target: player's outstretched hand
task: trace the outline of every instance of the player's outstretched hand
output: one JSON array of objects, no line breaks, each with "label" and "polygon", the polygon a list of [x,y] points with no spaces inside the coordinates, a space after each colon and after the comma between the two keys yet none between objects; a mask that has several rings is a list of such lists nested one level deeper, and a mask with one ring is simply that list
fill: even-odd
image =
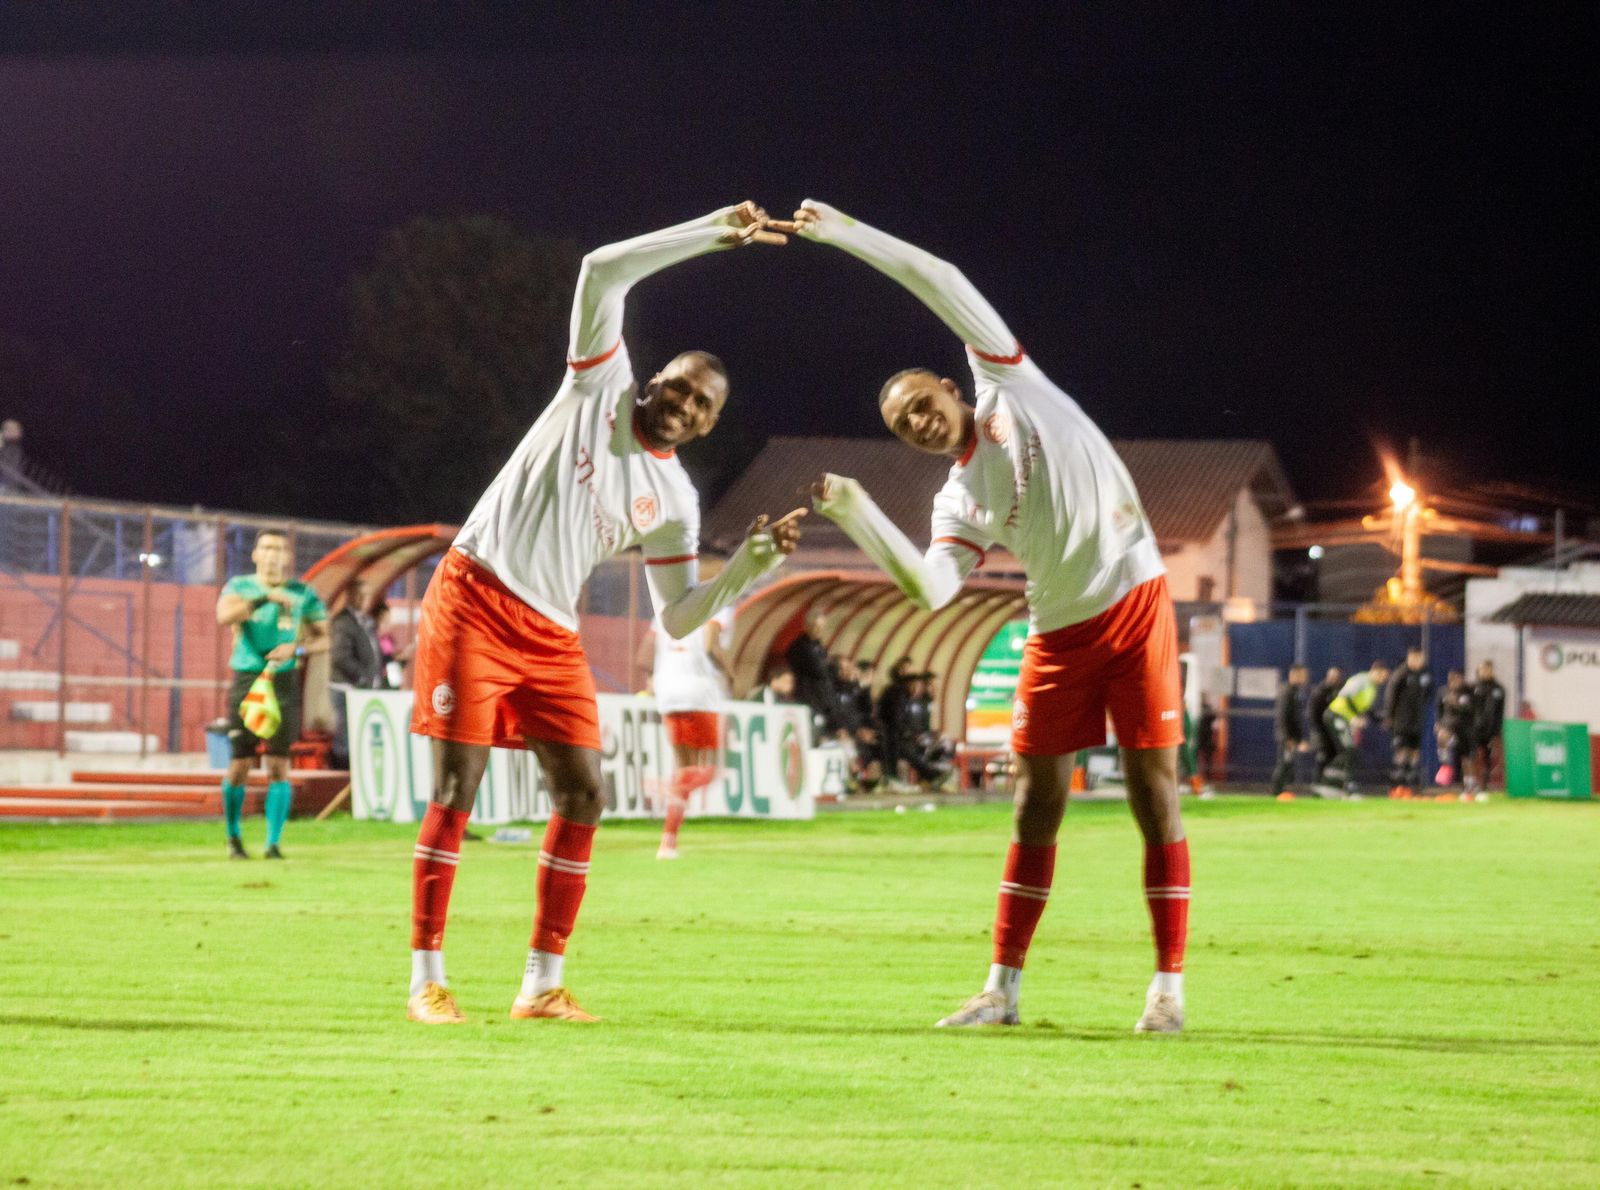
[{"label": "player's outstretched hand", "polygon": [[792,220],[789,224],[795,233],[814,240],[826,239],[836,223],[847,218],[834,208],[816,200],[806,199],[795,212]]},{"label": "player's outstretched hand", "polygon": [[753,537],[763,533],[769,535],[775,547],[784,555],[792,554],[800,539],[800,528],[799,523],[809,512],[803,508],[796,508],[775,522],[769,524],[769,517],[765,514],[759,515],[752,524],[746,536]]},{"label": "player's outstretched hand", "polygon": [[747,200],[736,207],[732,213],[733,228],[721,237],[722,242],[740,247],[753,243],[780,245],[787,243],[787,236],[784,232],[794,230],[787,223],[770,219],[765,211],[755,202]]},{"label": "player's outstretched hand", "polygon": [[808,497],[814,501],[819,502],[826,501],[831,494],[827,476],[825,475],[814,482],[803,486],[797,490],[797,494],[803,497]]}]

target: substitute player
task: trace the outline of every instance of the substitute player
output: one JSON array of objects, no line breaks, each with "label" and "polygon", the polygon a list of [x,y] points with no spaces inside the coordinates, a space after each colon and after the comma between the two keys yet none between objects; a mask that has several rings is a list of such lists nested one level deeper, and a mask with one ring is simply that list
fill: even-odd
[{"label": "substitute player", "polygon": [[653,691],[673,751],[674,771],[669,785],[663,832],[656,858],[663,860],[677,860],[679,831],[691,797],[714,780],[719,770],[718,755],[721,747],[720,708],[730,699],[726,657],[733,625],[733,607],[723,608],[698,631],[676,640],[656,622]]},{"label": "substitute player", "polygon": [[911,447],[957,460],[934,504],[932,544],[925,555],[916,550],[855,480],[829,474],[812,489],[818,511],[834,520],[922,607],[946,605],[996,543],[1022,560],[1031,623],[1014,706],[1012,743],[1018,762],[1014,837],[1000,885],[991,972],[984,989],[940,1025],[1017,1024],[1021,967],[1048,897],[1074,751],[1104,744],[1108,710],[1119,741],[1129,803],[1144,839],[1144,890],[1153,925],[1157,965],[1137,1031],[1181,1032],[1184,1016],[1182,971],[1190,890],[1189,857],[1178,801],[1177,751],[1183,737],[1175,620],[1157,544],[1130,477],[1109,442],[1075,402],[1048,380],[1024,352],[998,314],[955,267],[821,203],[807,202],[794,218],[804,236],[844,249],[901,283],[967,342],[976,403],[965,402],[955,381],[920,368],[891,376],[880,392],[880,412],[887,427]]},{"label": "substitute player", "polygon": [[231,627],[234,645],[229,664],[234,676],[228,695],[230,760],[222,785],[229,858],[249,859],[242,842],[242,820],[247,778],[260,741],[244,724],[240,704],[258,677],[269,668],[282,717],[277,731],[266,741],[268,780],[265,807],[267,826],[265,859],[283,859],[281,837],[292,808],[292,788],[288,776],[291,745],[298,739],[301,723],[300,658],[329,648],[330,636],[325,605],[312,587],[288,577],[291,555],[286,532],[269,528],[258,531],[251,556],[256,572],[231,578],[220,593],[215,613],[219,624]]},{"label": "substitute player", "polygon": [[757,206],[747,202],[665,230],[598,249],[583,259],[573,308],[567,375],[554,397],[478,502],[428,585],[418,632],[412,731],[433,738],[434,791],[415,846],[410,1019],[432,1024],[463,1020],[447,986],[441,947],[460,844],[491,747],[525,747],[536,753],[554,804],[540,852],[531,950],[511,1017],[590,1021],[562,986],[563,955],[584,894],[593,836],[603,805],[595,685],[577,634],[579,592],[597,564],[635,545],[644,550],[651,601],[670,636],[688,636],[792,551],[799,535],[792,516],[768,528],[763,515],[714,580],[697,584],[698,499],[674,449],[711,432],[729,392],[726,371],[714,355],[692,350],[672,359],[639,391],[621,334],[625,296],[632,285],[662,268],[717,249],[784,240]]}]

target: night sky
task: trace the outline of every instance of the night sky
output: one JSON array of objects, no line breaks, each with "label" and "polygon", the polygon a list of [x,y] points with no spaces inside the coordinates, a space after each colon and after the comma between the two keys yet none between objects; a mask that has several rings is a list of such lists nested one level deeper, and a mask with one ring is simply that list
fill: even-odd
[{"label": "night sky", "polygon": [[[0,414],[24,421],[30,453],[84,494],[349,518],[364,510],[326,473],[269,509],[248,502],[252,433],[265,421],[292,428],[313,468],[328,368],[340,341],[343,289],[386,231],[415,215],[496,214],[523,230],[598,245],[749,197],[784,215],[804,196],[822,198],[956,262],[1001,312],[1043,368],[1114,436],[1257,437],[1274,441],[1303,499],[1355,497],[1379,477],[1374,445],[1420,435],[1453,482],[1508,478],[1595,499],[1596,417],[1596,5],[1108,5],[1062,17],[928,17],[929,7],[842,16],[820,7],[759,7],[630,22],[589,17],[405,15],[344,26],[321,5],[264,5],[272,13],[199,23],[169,4],[74,5],[72,17],[0,15],[0,345],[73,376],[71,400],[50,408],[0,370]],[[729,362],[735,391],[721,430],[742,449],[771,433],[883,434],[872,395],[893,369],[924,362],[965,380],[959,345],[914,299],[841,252],[798,243],[701,259],[643,283],[630,298],[630,346],[641,370],[688,346],[713,349]]]}]

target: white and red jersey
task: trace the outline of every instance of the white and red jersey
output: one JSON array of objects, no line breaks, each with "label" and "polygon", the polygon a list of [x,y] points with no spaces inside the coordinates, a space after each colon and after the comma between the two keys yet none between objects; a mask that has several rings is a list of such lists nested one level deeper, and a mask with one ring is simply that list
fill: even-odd
[{"label": "white and red jersey", "polygon": [[681,639],[673,639],[656,620],[653,683],[654,695],[659,710],[664,713],[717,711],[730,697],[723,673],[712,660],[707,634],[715,633],[723,651],[731,646],[734,611],[728,606],[720,611],[700,629]]},{"label": "white and red jersey", "polygon": [[1028,359],[1001,318],[956,267],[825,205],[807,201],[822,216],[805,234],[844,249],[906,286],[967,343],[974,384],[975,436],[934,502],[931,548],[922,557],[855,481],[830,476],[829,495],[817,508],[836,522],[916,600],[930,607],[948,602],[991,547],[998,544],[1017,556],[1024,568],[1032,631],[1042,633],[1085,621],[1106,610],[1140,584],[1165,573],[1153,531],[1128,472],[1108,440],[1080,408]]},{"label": "white and red jersey", "polygon": [[1141,584],[1165,573],[1155,536],[1128,471],[1108,440],[1080,408],[1023,355],[1000,360],[972,354],[976,402],[975,437],[934,501],[931,554],[949,552],[967,574],[995,544],[1017,556],[1025,571],[1031,630],[1043,633],[1091,619]]},{"label": "white and red jersey", "polygon": [[633,421],[636,389],[625,346],[619,341],[606,359],[572,365],[560,390],[479,500],[455,541],[455,546],[486,565],[516,595],[545,616],[574,632],[578,626],[577,608],[584,583],[599,563],[637,544],[651,564],[685,563],[697,556],[700,516],[697,493],[675,454],[652,451],[638,436]]},{"label": "white and red jersey", "polygon": [[557,393],[476,504],[453,545],[491,570],[519,599],[561,626],[576,632],[581,589],[597,565],[628,548],[640,546],[649,564],[650,590],[657,609],[677,631],[693,628],[782,558],[766,543],[740,549],[714,582],[694,587],[700,522],[698,496],[675,453],[651,450],[634,425],[638,387],[621,333],[625,295],[635,282],[666,266],[725,246],[733,207],[706,217],[596,250],[585,257],[573,308],[567,374]]}]

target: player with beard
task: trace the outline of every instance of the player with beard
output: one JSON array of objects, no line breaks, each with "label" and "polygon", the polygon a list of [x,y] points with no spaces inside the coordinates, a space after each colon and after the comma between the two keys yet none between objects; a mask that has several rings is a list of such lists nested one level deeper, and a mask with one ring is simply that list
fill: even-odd
[{"label": "player with beard", "polygon": [[674,357],[639,390],[621,335],[625,297],[632,285],[663,268],[711,251],[756,243],[786,242],[759,206],[748,203],[597,250],[585,257],[576,287],[566,379],[479,501],[432,579],[424,598],[417,642],[412,732],[431,737],[435,786],[414,853],[412,971],[408,1017],[432,1025],[463,1020],[446,979],[441,944],[460,845],[492,745],[533,750],[549,787],[553,808],[539,856],[536,911],[525,974],[510,1016],[592,1022],[563,986],[564,953],[585,891],[592,840],[603,807],[596,688],[577,634],[579,594],[596,565],[635,545],[644,552],[651,600],[665,632],[679,638],[692,634],[792,551],[799,537],[794,514],[769,527],[763,515],[713,581],[698,583],[699,499],[674,450],[711,432],[729,393],[726,370],[716,356],[693,350]]},{"label": "player with beard", "polygon": [[955,464],[933,507],[932,545],[923,555],[852,479],[828,474],[811,489],[817,510],[837,522],[921,607],[948,604],[991,546],[1000,545],[1022,561],[1031,621],[1014,708],[1012,744],[1018,761],[1014,834],[999,891],[992,971],[984,988],[941,1026],[1016,1025],[1022,964],[1052,885],[1056,846],[1076,750],[1104,744],[1107,711],[1115,724],[1130,806],[1144,839],[1144,891],[1153,926],[1157,964],[1136,1031],[1174,1033],[1184,1027],[1183,964],[1190,883],[1189,853],[1179,806],[1176,757],[1183,733],[1175,618],[1157,543],[1130,477],[1108,440],[1079,407],[1028,358],[999,315],[954,266],[823,204],[807,201],[794,219],[805,237],[842,248],[905,286],[967,343],[975,393],[969,404],[954,381],[918,367],[893,375],[879,393],[880,414],[891,432],[918,451],[951,457]]}]

